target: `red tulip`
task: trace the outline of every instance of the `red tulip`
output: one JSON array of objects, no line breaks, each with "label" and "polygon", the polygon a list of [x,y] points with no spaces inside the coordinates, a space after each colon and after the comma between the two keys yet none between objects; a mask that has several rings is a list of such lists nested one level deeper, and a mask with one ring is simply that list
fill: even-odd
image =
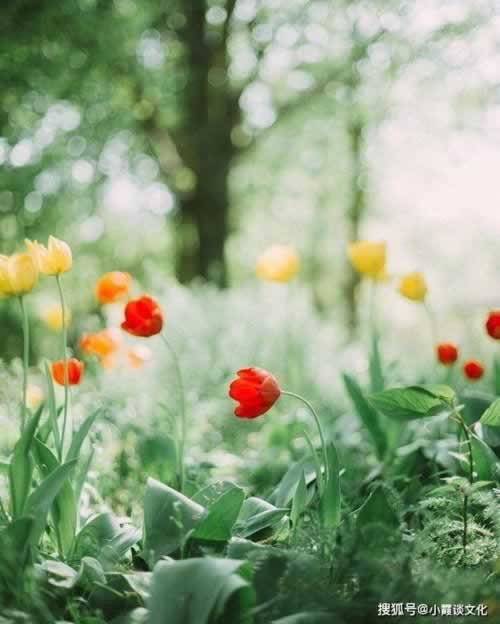
[{"label": "red tulip", "polygon": [[490,312],[485,325],[487,332],[489,336],[496,340],[500,340],[500,310],[497,310]]},{"label": "red tulip", "polygon": [[[80,383],[84,368],[84,363],[75,358],[72,358],[67,361],[67,378],[68,385],[77,385]],[[65,384],[65,362],[61,360],[52,363],[52,376],[54,381],[58,384],[64,386]]]},{"label": "red tulip", "polygon": [[485,370],[482,364],[476,360],[472,359],[465,362],[463,366],[463,372],[466,378],[474,381],[480,379],[484,374]]},{"label": "red tulip", "polygon": [[163,315],[158,303],[148,296],[143,296],[138,299],[132,300],[128,302],[125,308],[125,320],[121,325],[122,329],[135,336],[146,337],[150,337],[161,332],[163,325]]},{"label": "red tulip", "polygon": [[457,361],[459,355],[458,348],[452,343],[444,343],[444,342],[437,345],[436,350],[438,361],[442,364],[447,366],[452,365]]},{"label": "red tulip", "polygon": [[229,396],[240,404],[234,410],[236,417],[252,419],[257,417],[263,414],[269,410],[281,395],[281,391],[275,377],[267,371],[261,368],[248,368],[237,371],[237,378],[230,384],[229,391]]}]

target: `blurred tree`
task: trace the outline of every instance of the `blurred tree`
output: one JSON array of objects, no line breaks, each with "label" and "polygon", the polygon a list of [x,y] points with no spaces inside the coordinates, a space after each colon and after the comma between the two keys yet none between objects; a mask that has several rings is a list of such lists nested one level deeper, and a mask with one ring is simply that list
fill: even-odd
[{"label": "blurred tree", "polygon": [[[256,153],[247,149],[300,111],[311,110],[315,101],[324,101],[327,114],[339,118],[347,136],[348,151],[337,158],[350,162],[350,179],[344,207],[346,240],[359,237],[360,223],[367,206],[365,151],[370,130],[383,118],[392,84],[398,72],[423,55],[430,59],[439,58],[444,42],[462,37],[475,25],[488,0],[468,8],[432,0],[423,9],[413,0],[358,0],[333,4],[320,0],[175,0],[161,4],[131,0],[69,0],[62,5],[31,0],[14,0],[4,8],[0,30],[0,70],[3,80],[0,120],[0,155],[7,164],[2,179],[0,232],[6,240],[34,234],[56,222],[74,223],[76,213],[90,215],[99,208],[99,190],[119,175],[161,180],[175,196],[177,274],[183,282],[200,276],[224,286],[226,279],[224,248],[230,225],[230,176],[237,158]],[[344,291],[349,327],[355,327],[356,277],[348,268]],[[428,20],[418,21],[424,11]]]}]

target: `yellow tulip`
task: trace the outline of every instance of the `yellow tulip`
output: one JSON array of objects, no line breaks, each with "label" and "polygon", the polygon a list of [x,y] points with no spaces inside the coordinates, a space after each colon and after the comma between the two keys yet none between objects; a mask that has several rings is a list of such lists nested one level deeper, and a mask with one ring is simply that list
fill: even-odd
[{"label": "yellow tulip", "polygon": [[9,277],[8,266],[9,257],[4,255],[0,255],[0,296],[9,296],[14,294],[11,285]]},{"label": "yellow tulip", "polygon": [[[63,321],[62,308],[59,303],[54,303],[43,310],[42,315],[42,319],[49,328],[55,331],[61,330],[63,326]],[[67,328],[71,321],[71,313],[69,309],[65,307],[65,322]]]},{"label": "yellow tulip", "polygon": [[25,240],[26,244],[29,251],[37,263],[39,271],[45,275],[54,276],[64,273],[70,270],[72,266],[72,254],[69,245],[63,241],[49,235],[47,247],[35,241]]},{"label": "yellow tulip", "polygon": [[378,280],[383,280],[386,276],[385,270],[386,264],[386,242],[380,242],[358,241],[348,245],[348,256],[355,270],[362,275]]},{"label": "yellow tulip", "polygon": [[256,267],[256,275],[263,280],[278,282],[288,282],[297,274],[300,264],[299,256],[294,248],[290,246],[280,245],[273,245],[263,252],[257,260]]},{"label": "yellow tulip", "polygon": [[425,300],[427,292],[427,287],[426,282],[422,274],[418,272],[414,272],[403,276],[400,280],[398,290],[401,295],[410,300],[418,302],[422,302]]},{"label": "yellow tulip", "polygon": [[31,291],[35,285],[38,279],[38,269],[30,254],[26,253],[18,253],[11,256],[0,256],[0,295],[4,296],[23,295]]},{"label": "yellow tulip", "polygon": [[26,397],[26,406],[31,409],[35,409],[39,406],[42,401],[44,397],[43,390],[39,386],[31,383],[28,387]]},{"label": "yellow tulip", "polygon": [[31,255],[27,253],[18,253],[9,257],[8,262],[8,273],[11,287],[14,294],[21,295],[31,291],[37,282],[38,278],[38,269]]}]

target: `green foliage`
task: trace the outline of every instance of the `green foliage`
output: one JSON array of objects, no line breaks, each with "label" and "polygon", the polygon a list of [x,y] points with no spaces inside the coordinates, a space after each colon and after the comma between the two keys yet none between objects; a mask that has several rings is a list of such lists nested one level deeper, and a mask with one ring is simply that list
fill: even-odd
[{"label": "green foliage", "polygon": [[447,386],[433,385],[425,386],[411,386],[407,388],[397,388],[386,390],[380,393],[373,395],[370,399],[371,404],[379,411],[390,418],[402,421],[418,419],[433,416],[449,410],[452,405],[455,395],[453,390]]},{"label": "green foliage", "polygon": [[480,418],[480,424],[492,427],[500,427],[500,399],[496,399],[488,408]]},{"label": "green foliage", "polygon": [[360,419],[365,429],[371,437],[374,444],[379,459],[383,458],[387,450],[387,438],[383,427],[380,421],[380,417],[376,410],[365,396],[361,388],[355,379],[344,372],[343,377],[344,384],[358,416]]},{"label": "green foliage", "polygon": [[166,621],[176,624],[206,624],[211,621],[215,624],[227,621],[250,621],[249,612],[255,601],[254,593],[250,583],[250,568],[244,561],[210,558],[194,559],[172,563],[168,562],[159,562],[154,569],[149,606],[151,624],[162,624]]}]

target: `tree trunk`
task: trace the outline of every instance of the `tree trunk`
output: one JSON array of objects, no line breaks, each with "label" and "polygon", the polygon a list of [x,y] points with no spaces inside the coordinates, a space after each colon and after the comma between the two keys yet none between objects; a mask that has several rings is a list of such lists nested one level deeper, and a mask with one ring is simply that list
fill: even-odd
[{"label": "tree trunk", "polygon": [[[231,133],[239,114],[238,95],[231,91],[227,76],[228,65],[227,32],[220,39],[207,38],[205,16],[205,0],[188,0],[186,10],[186,23],[182,35],[187,54],[186,60],[188,67],[186,73],[188,80],[184,93],[184,121],[178,145],[181,156],[194,175],[195,184],[191,192],[180,199],[180,218],[177,272],[180,280],[186,282],[198,277],[212,281],[221,286],[226,286],[227,276],[224,249],[228,231],[229,196],[228,187],[229,172],[236,150],[231,140]],[[212,75],[217,75],[219,79],[209,80]]]},{"label": "tree trunk", "polygon": [[206,167],[205,171],[198,172],[198,179],[195,191],[188,197],[181,200],[181,214],[182,224],[180,229],[181,235],[178,259],[178,276],[181,281],[186,282],[198,277],[211,281],[222,287],[227,284],[227,279],[224,249],[228,233],[228,215],[229,209],[228,184],[229,162],[225,163],[215,157],[211,166]]}]

